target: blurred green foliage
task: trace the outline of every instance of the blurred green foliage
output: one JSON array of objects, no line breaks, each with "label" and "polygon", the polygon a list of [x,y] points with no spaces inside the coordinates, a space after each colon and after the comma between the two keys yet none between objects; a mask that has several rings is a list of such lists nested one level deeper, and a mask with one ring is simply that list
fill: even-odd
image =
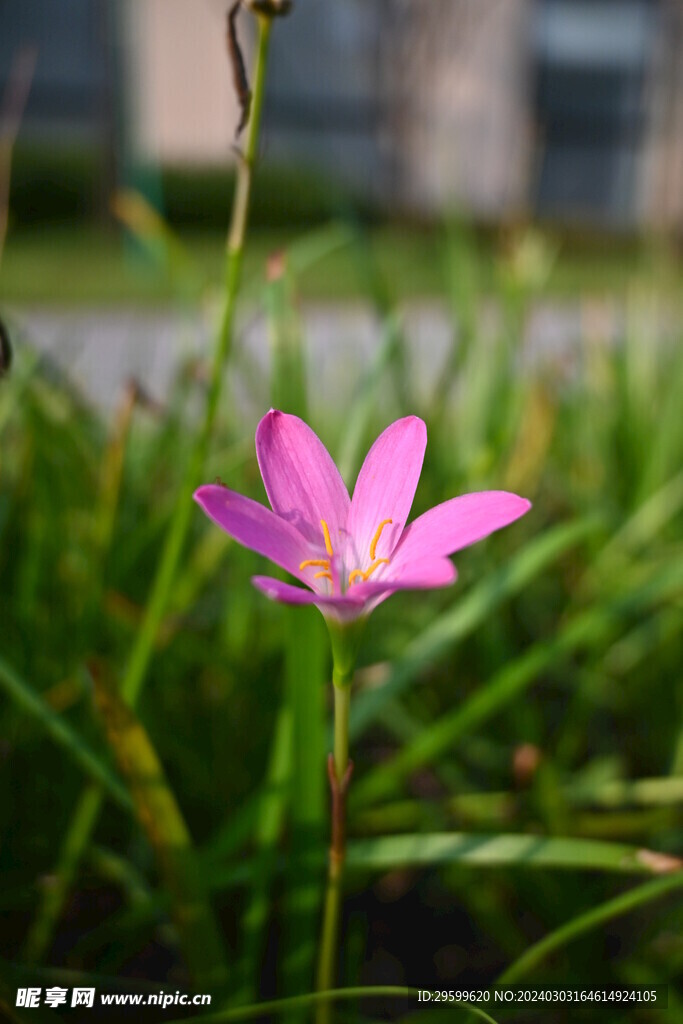
[{"label": "blurred green foliage", "polygon": [[[104,152],[86,147],[64,145],[47,147],[22,143],[14,151],[10,199],[10,208],[15,229],[48,224],[73,224],[79,221],[87,222],[94,217],[107,219],[107,190],[113,190],[115,184],[108,172]],[[324,176],[304,169],[265,164],[255,182],[250,218],[255,227],[286,228],[311,226],[328,220],[343,210],[353,209],[365,218],[372,217],[371,208],[361,203],[360,198]],[[126,185],[151,190],[161,203],[164,215],[171,225],[210,229],[229,220],[235,174],[231,169],[192,167],[158,167],[139,165],[129,171]]]},{"label": "blurred green foliage", "polygon": [[[225,233],[215,228],[228,222],[235,175],[230,170],[189,168],[138,168],[125,187],[138,189],[159,207],[166,223],[179,234],[197,269],[194,278],[180,281],[160,252],[141,254],[128,235],[119,230],[113,214],[117,184],[95,151],[61,146],[47,150],[22,144],[14,152],[9,213],[10,232],[3,261],[2,300],[10,303],[81,304],[115,303],[156,304],[175,300],[180,284],[196,298],[204,286],[220,286]],[[452,290],[466,304],[464,281],[453,280],[451,263],[434,256],[449,246],[441,226],[409,218],[400,223],[376,207],[371,207],[325,176],[298,167],[280,166],[266,162],[255,176],[246,264],[246,278],[261,277],[267,254],[290,244],[293,232],[323,227],[333,220],[364,230],[372,240],[373,260],[396,296],[441,296]],[[556,227],[553,234],[562,242],[558,257],[550,264],[543,292],[568,298],[586,290],[594,294],[607,290],[621,293],[634,276],[655,285],[664,266],[676,285],[681,286],[681,262],[665,258],[669,243],[659,239],[598,235]],[[336,246],[310,265],[296,283],[301,296],[317,298],[361,298],[367,294],[367,257],[356,249]],[[476,246],[479,287],[494,291],[499,287],[499,250],[515,245],[516,229],[483,224],[468,232],[467,246]],[[539,257],[532,240],[518,256],[531,272]]]},{"label": "blurred green foliage", "polygon": [[[418,398],[392,278],[368,241],[351,232],[345,253],[384,327],[381,343],[349,409],[331,408],[312,424],[352,477],[367,446],[385,424],[376,406],[425,417],[430,440],[414,513],[463,491],[505,486],[532,499],[534,510],[515,526],[455,558],[461,575],[454,590],[392,597],[370,620],[354,709],[355,790],[352,794],[343,984],[390,982],[439,988],[490,983],[542,937],[575,921],[552,954],[534,962],[533,983],[611,984],[672,982],[668,1004],[680,1018],[683,993],[674,984],[683,962],[683,903],[656,887],[629,901],[609,904],[644,874],[670,868],[683,840],[683,698],[680,687],[683,557],[680,526],[683,503],[683,349],[674,268],[624,274],[617,339],[608,338],[588,299],[576,292],[583,328],[570,355],[524,350],[529,315],[554,273],[554,250],[539,236],[522,234],[499,251],[457,226],[429,246],[436,276],[453,313],[453,340],[434,394]],[[92,663],[119,681],[140,619],[194,431],[204,378],[195,365],[182,366],[161,410],[147,405],[133,387],[122,392],[112,421],[105,421],[51,365],[22,348],[0,390],[0,678],[1,692],[0,859],[3,973],[10,979],[28,958],[77,972],[77,977],[130,975],[181,985],[187,978],[174,887],[131,809],[137,789],[111,756],[92,693]],[[310,989],[325,847],[324,788],[326,650],[317,611],[271,605],[249,585],[263,561],[233,544],[198,513],[138,711],[151,758],[163,765],[184,842],[190,834],[229,955],[232,1002]],[[275,376],[254,385],[263,411],[273,399],[291,412],[315,407],[296,304],[303,274],[336,247],[331,243],[299,245],[257,297],[268,311]],[[264,501],[248,424],[225,401],[206,476]],[[105,791],[106,807],[83,859],[69,859],[64,837],[95,783]],[[622,1019],[603,1010],[575,1009],[553,1020]],[[66,906],[53,918],[45,894],[62,879]],[[497,311],[495,331],[482,327],[492,303]],[[368,1020],[362,1007],[339,1019]]]}]

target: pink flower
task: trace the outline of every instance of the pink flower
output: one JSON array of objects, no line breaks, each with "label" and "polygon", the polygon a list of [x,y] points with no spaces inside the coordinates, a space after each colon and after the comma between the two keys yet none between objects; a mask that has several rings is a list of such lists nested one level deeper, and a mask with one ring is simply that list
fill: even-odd
[{"label": "pink flower", "polygon": [[407,521],[421,471],[427,439],[425,423],[413,415],[394,422],[374,442],[359,473],[352,500],[332,458],[314,432],[299,417],[272,410],[260,421],[256,434],[256,452],[263,481],[272,510],[221,485],[202,485],[193,496],[209,517],[238,542],[270,559],[304,584],[304,588],[266,576],[254,576],[253,583],[269,597],[290,604],[315,604],[327,618],[345,623],[365,615],[397,589],[426,589],[453,584],[457,571],[448,556],[516,520],[530,508],[530,502],[504,490],[466,494],[437,505],[411,523]]}]

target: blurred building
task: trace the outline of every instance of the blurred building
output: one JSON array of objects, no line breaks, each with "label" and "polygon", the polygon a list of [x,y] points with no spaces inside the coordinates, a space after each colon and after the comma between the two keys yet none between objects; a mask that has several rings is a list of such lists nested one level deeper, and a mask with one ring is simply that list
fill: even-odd
[{"label": "blurred building", "polygon": [[[122,8],[120,28],[125,45],[123,51],[125,90],[123,101],[130,144],[143,159],[172,164],[223,163],[234,156],[231,151],[239,110],[227,60],[226,33],[226,12],[231,0],[128,0]],[[248,55],[250,40],[248,34],[244,43]]]},{"label": "blurred building", "polygon": [[53,143],[61,140],[65,145],[80,140],[101,141],[108,126],[108,107],[113,74],[111,63],[111,30],[107,0],[61,0],[58,4],[45,0],[0,0],[0,89],[4,90],[13,65],[20,53],[28,47],[37,47],[38,57],[32,79],[28,106],[22,127],[24,139]]},{"label": "blurred building", "polygon": [[[513,218],[536,212],[553,218],[612,226],[683,226],[683,0],[433,0],[429,4],[415,0],[296,0],[293,14],[276,25],[270,65],[264,149],[267,159],[316,167],[387,207],[428,216],[450,206],[486,219]],[[163,164],[221,164],[231,157],[238,112],[225,51],[225,0],[25,0],[21,4],[0,0],[0,74],[5,75],[13,52],[24,40],[36,38],[41,55],[26,126],[29,136],[70,131],[122,148],[142,161]],[[249,16],[240,17],[240,32],[247,56],[251,48]]]}]

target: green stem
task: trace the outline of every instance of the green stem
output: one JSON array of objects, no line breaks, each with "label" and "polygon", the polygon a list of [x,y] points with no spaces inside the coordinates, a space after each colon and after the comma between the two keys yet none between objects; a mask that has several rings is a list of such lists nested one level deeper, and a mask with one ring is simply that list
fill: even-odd
[{"label": "green stem", "polygon": [[[332,988],[335,982],[343,874],[346,849],[346,798],[352,767],[348,757],[349,739],[349,719],[351,684],[352,678],[347,671],[339,674],[336,663],[333,674],[334,706],[334,752],[329,759],[328,768],[332,798],[331,817],[331,844],[329,854],[328,875],[323,912],[323,919],[317,978],[317,992],[323,992]],[[319,1004],[316,1014],[317,1024],[328,1024],[332,1019],[332,1005],[330,1001],[324,1001]]]},{"label": "green stem", "polygon": [[[239,165],[226,253],[224,305],[216,339],[203,423],[187,464],[141,623],[121,685],[121,694],[129,704],[135,705],[142,689],[176,574],[194,510],[192,494],[200,479],[211,439],[222,388],[224,367],[230,353],[237,297],[240,283],[253,171],[257,151],[265,88],[265,78],[272,20],[258,15],[258,38],[251,111],[246,148]],[[68,855],[69,865],[75,870],[98,819],[103,794],[99,788],[96,797],[87,796],[79,803],[62,852],[62,860]],[[58,901],[53,901],[45,928],[38,919],[34,927],[41,938],[41,954],[47,946],[68,890],[69,879]],[[89,820],[85,828],[82,823],[87,809]]]},{"label": "green stem", "polygon": [[333,687],[334,691],[334,761],[337,780],[341,785],[348,768],[350,695],[351,689],[350,684],[341,686],[335,683]]},{"label": "green stem", "polygon": [[251,113],[246,150],[238,165],[237,181],[227,248],[225,279],[225,299],[215,347],[204,419],[200,433],[190,458],[166,537],[164,547],[142,622],[122,684],[121,694],[131,705],[136,703],[146,675],[159,627],[163,618],[194,508],[190,497],[199,481],[210,443],[222,388],[223,370],[231,349],[235,310],[241,275],[254,164],[257,151],[265,87],[265,76],[270,36],[271,22],[270,18],[258,17],[259,31]]}]

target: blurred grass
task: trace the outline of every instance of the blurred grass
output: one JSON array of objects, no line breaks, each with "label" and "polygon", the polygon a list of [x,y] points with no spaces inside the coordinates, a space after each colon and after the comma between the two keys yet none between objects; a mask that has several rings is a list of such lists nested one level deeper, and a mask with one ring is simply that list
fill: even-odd
[{"label": "blurred grass", "polygon": [[[648,244],[610,258],[556,254],[554,243],[523,232],[503,245],[456,227],[430,232],[377,226],[364,233],[338,225],[288,246],[288,257],[270,267],[269,281],[251,284],[270,321],[271,372],[254,382],[264,410],[273,402],[305,413],[309,385],[298,304],[301,296],[364,297],[374,308],[381,326],[380,345],[348,409],[330,407],[314,425],[351,475],[387,415],[378,411],[378,395],[395,415],[416,411],[425,417],[430,437],[415,513],[460,491],[506,486],[535,502],[531,515],[493,539],[456,557],[461,579],[452,591],[392,597],[370,620],[353,712],[355,767],[349,832],[358,870],[351,879],[347,911],[366,950],[343,959],[344,984],[384,980],[382,964],[400,964],[400,983],[453,987],[491,982],[530,947],[536,949],[534,982],[650,983],[675,979],[683,963],[683,905],[660,886],[629,888],[611,869],[635,864],[645,871],[669,871],[683,848],[683,702],[679,685],[683,625],[681,318],[674,286],[681,268]],[[0,954],[13,959],[55,877],[73,893],[42,957],[53,968],[185,980],[176,895],[152,858],[153,842],[129,812],[136,785],[104,755],[83,668],[96,656],[112,676],[119,676],[137,628],[194,431],[203,374],[181,368],[161,414],[123,394],[112,425],[84,404],[66,381],[22,347],[11,375],[0,382],[0,883],[5,924],[0,931]],[[320,894],[317,873],[301,866],[323,864],[326,666],[322,622],[269,603],[248,584],[261,559],[229,542],[199,516],[157,642],[149,683],[137,712],[164,779],[197,845],[203,888],[209,891],[232,964],[232,1003],[299,991],[309,986]],[[3,301],[189,301],[214,279],[223,240],[188,235],[191,259],[156,271],[139,253],[125,257],[117,235],[54,228],[10,237],[1,283]],[[608,288],[624,309],[616,344],[587,317],[571,357],[528,358],[523,328],[539,299],[566,293],[574,301]],[[453,341],[434,393],[417,404],[395,305],[407,295],[436,294],[453,310]],[[228,485],[263,500],[248,424],[229,401],[220,410],[211,461]],[[68,827],[85,780],[107,786],[107,804],[83,863],[70,864]],[[253,235],[249,259],[253,282],[264,281],[262,261],[283,236]],[[501,853],[494,870],[474,875],[457,850]],[[478,961],[444,971],[453,946],[478,951]],[[485,310],[493,297],[502,315],[492,337]],[[532,865],[528,849],[550,851]]]},{"label": "blurred grass", "polygon": [[[55,224],[17,231],[8,237],[0,286],[0,300],[7,303],[58,305],[157,305],[178,299],[178,283],[169,265],[155,263],[124,241],[117,229]],[[608,291],[623,294],[634,277],[652,283],[661,275],[662,261],[657,244],[604,242],[598,245],[591,239],[567,241],[549,275],[544,294],[569,299],[578,292],[598,294]],[[367,228],[374,260],[395,294],[405,297],[443,296],[450,273],[434,253],[443,243],[443,230],[406,224],[402,226],[387,224]],[[358,263],[358,254],[343,246],[314,264],[299,282],[299,293],[303,298],[348,300],[367,297],[367,283]],[[203,287],[218,287],[225,238],[218,232],[180,225],[177,232],[195,268],[194,293]],[[261,277],[267,257],[291,242],[291,229],[262,228],[251,231],[245,257],[245,278]],[[497,289],[497,254],[501,237],[488,231],[479,236],[481,287],[492,293]],[[672,290],[683,284],[683,273],[675,266],[670,270]]]}]

